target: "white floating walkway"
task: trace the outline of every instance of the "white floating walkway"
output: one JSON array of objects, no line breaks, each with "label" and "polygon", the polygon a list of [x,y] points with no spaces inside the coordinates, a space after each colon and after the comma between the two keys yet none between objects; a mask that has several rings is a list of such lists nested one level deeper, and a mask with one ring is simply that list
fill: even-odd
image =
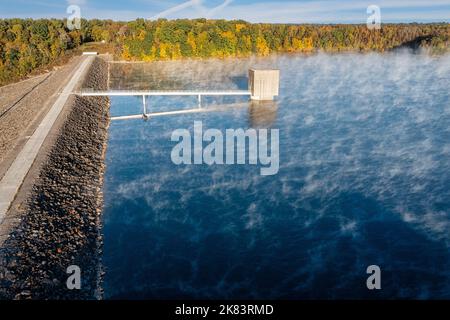
[{"label": "white floating walkway", "polygon": [[[210,91],[169,90],[163,91],[151,91],[137,90],[133,91],[123,90],[95,91],[91,91],[84,89],[78,95],[95,97],[102,96],[142,96],[143,109],[141,114],[125,116],[111,117],[112,121],[120,120],[143,119],[148,119],[153,117],[177,115],[186,114],[218,111],[224,108],[202,108],[202,96],[252,96],[251,92],[247,90]],[[148,96],[194,96],[198,97],[198,108],[173,111],[148,113],[147,110]]]},{"label": "white floating walkway", "polygon": [[149,91],[142,91],[138,90],[134,91],[123,90],[95,91],[84,90],[79,94],[82,96],[251,96],[251,92],[247,90],[240,90],[218,91],[195,91],[183,90]]},{"label": "white floating walkway", "polygon": [[122,116],[111,117],[111,121],[127,120],[138,119],[149,119],[155,117],[168,116],[186,114],[202,113],[211,112],[215,112],[224,111],[231,108],[246,107],[245,105],[239,104],[229,104],[231,105],[217,107],[199,108],[179,110],[173,111],[157,112],[140,114],[136,115]]},{"label": "white floating walkway", "polygon": [[6,214],[15,198],[16,195],[31,167],[34,162],[41,147],[48,134],[56,121],[68,99],[76,86],[82,75],[91,64],[95,57],[91,56],[86,56],[82,61],[78,69],[74,74],[47,114],[38,127],[30,139],[26,143],[0,182],[0,225],[3,221]]},{"label": "white floating walkway", "polygon": [[[157,116],[178,115],[183,114],[216,111],[212,108],[202,108],[202,96],[248,96],[253,100],[273,100],[279,93],[280,74],[279,70],[261,70],[251,69],[249,72],[249,85],[248,90],[116,90],[98,91],[87,88],[76,94],[83,96],[91,96],[95,97],[102,96],[135,96],[137,97],[142,96],[142,113],[138,115],[132,115],[116,117],[112,117],[111,120],[120,120],[137,119],[141,118],[146,119]],[[198,96],[198,108],[192,109],[163,112],[157,112],[151,113],[147,112],[148,108],[148,96]]]},{"label": "white floating walkway", "polygon": [[217,111],[210,108],[206,109],[202,109],[196,108],[194,109],[190,109],[173,111],[161,112],[148,113],[136,115],[124,116],[111,117],[112,122],[113,121],[122,120],[141,119],[146,117],[149,118],[161,116],[164,116],[177,115],[195,113],[204,112],[208,112]]}]

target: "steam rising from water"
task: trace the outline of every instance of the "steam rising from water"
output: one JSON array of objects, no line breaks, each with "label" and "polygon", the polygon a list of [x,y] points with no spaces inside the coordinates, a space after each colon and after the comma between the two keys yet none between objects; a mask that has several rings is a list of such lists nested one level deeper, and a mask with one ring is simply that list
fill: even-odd
[{"label": "steam rising from water", "polygon": [[[222,89],[246,89],[246,71],[251,67],[280,68],[282,77],[281,96],[276,105],[254,112],[259,107],[235,98],[207,99],[206,106],[234,102],[250,106],[225,112],[152,119],[147,123],[140,121],[113,123],[110,130],[105,193],[105,263],[109,270],[104,284],[108,297],[279,298],[342,298],[363,297],[450,298],[450,234],[450,56],[437,57],[397,53],[393,54],[353,54],[302,56],[282,56],[264,59],[217,60],[162,63],[135,66],[125,71],[116,65],[112,71],[136,79],[126,88],[169,89],[205,88]],[[273,177],[260,177],[258,169],[250,166],[175,166],[170,161],[170,133],[177,128],[192,128],[194,120],[202,120],[205,127],[223,129],[269,126],[280,129],[280,173]],[[376,294],[365,289],[366,266],[377,263],[383,271],[383,291]],[[151,100],[151,108],[159,111],[192,107],[195,101],[185,98]],[[139,108],[138,100],[113,98],[112,114],[126,114]],[[124,83],[112,77],[115,88],[124,88]]]}]

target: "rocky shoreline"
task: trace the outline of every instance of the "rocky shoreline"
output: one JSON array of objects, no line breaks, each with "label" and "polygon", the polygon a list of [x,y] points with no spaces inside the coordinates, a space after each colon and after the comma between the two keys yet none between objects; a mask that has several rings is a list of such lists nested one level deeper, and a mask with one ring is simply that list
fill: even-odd
[{"label": "rocky shoreline", "polygon": [[[44,164],[28,198],[25,212],[19,225],[13,231],[3,246],[0,258],[0,298],[8,299],[101,299],[101,253],[102,241],[101,230],[102,190],[104,167],[104,160],[109,122],[109,97],[77,97],[72,100],[71,110]],[[107,89],[108,73],[108,63],[98,56],[95,60],[86,76],[82,88]],[[67,268],[73,264],[81,269],[81,290],[68,290],[66,283],[68,277]]]}]

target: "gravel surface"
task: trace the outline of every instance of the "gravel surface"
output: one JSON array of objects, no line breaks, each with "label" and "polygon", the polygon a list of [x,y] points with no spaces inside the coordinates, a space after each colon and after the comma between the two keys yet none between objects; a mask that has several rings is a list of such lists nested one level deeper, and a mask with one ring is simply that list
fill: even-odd
[{"label": "gravel surface", "polygon": [[[48,111],[61,90],[78,64],[79,56],[70,61],[67,65],[49,73],[24,81],[11,85],[0,87],[0,127],[0,164],[14,148],[20,139],[37,118]],[[10,109],[6,114],[2,114],[8,109]]]},{"label": "gravel surface", "polygon": [[0,88],[0,114],[7,108],[12,105],[29,92],[36,86],[38,85],[52,73],[49,72],[17,83],[1,87]]},{"label": "gravel surface", "polygon": [[[101,275],[100,261],[101,251],[101,220],[102,196],[101,192],[107,136],[107,128],[109,124],[109,99],[105,97],[74,97],[71,111],[67,118],[27,201],[27,208],[22,220],[6,241],[0,253],[0,298],[7,299],[96,299],[101,297],[99,286]],[[94,61],[82,87],[94,87],[100,89],[107,89],[107,65],[100,57]],[[81,270],[81,290],[68,290],[66,284],[68,276],[66,269],[72,265],[78,265]]]}]

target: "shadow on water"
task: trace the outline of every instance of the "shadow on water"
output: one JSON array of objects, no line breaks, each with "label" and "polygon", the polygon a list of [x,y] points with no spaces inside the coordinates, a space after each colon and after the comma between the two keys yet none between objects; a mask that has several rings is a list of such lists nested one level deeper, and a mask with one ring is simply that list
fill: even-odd
[{"label": "shadow on water", "polygon": [[236,85],[238,90],[248,90],[248,78],[245,76],[235,76],[230,78],[232,82],[232,83]]},{"label": "shadow on water", "polygon": [[416,53],[416,54],[420,53],[420,49],[422,48],[423,44],[428,43],[433,39],[432,35],[429,35],[425,36],[420,36],[413,39],[409,41],[405,42],[398,46],[394,47],[391,51],[396,51],[407,50],[411,53]]}]

